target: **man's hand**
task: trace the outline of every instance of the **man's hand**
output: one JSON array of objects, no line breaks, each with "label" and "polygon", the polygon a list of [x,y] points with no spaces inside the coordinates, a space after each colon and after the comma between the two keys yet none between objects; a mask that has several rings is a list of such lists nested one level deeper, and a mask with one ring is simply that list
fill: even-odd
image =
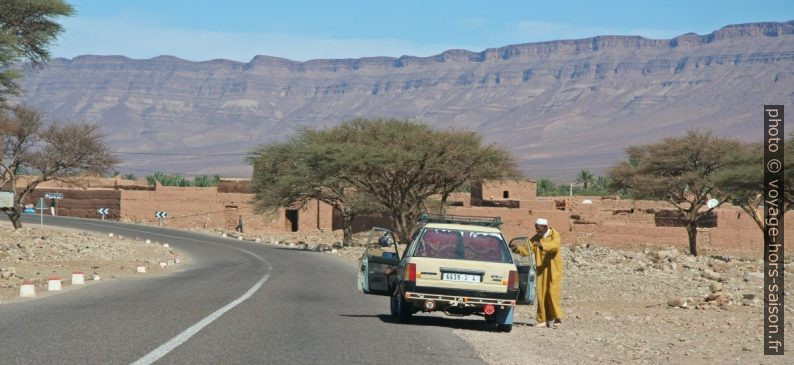
[{"label": "man's hand", "polygon": [[533,245],[537,246],[540,250],[543,250],[543,246],[541,242],[539,241],[532,241]]}]

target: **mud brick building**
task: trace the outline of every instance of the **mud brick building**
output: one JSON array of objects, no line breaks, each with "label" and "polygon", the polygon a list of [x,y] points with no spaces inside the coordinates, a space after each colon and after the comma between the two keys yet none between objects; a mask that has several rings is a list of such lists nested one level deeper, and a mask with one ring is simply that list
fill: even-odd
[{"label": "mud brick building", "polygon": [[[46,199],[46,204],[55,204],[59,215],[98,218],[97,208],[110,209],[109,219],[150,223],[158,223],[154,215],[156,211],[167,211],[169,216],[161,223],[170,227],[221,229],[234,230],[241,215],[246,232],[328,232],[341,229],[341,219],[328,204],[315,201],[300,209],[281,208],[272,212],[256,212],[251,203],[250,183],[243,179],[223,181],[218,186],[209,188],[149,186],[143,181],[92,178],[79,187],[52,182],[40,185],[25,203],[33,204],[47,192],[61,192],[64,198],[58,200]],[[450,214],[473,216],[498,216],[502,218],[506,238],[531,235],[534,231],[534,220],[545,217],[562,235],[565,244],[594,243],[618,247],[669,246],[688,247],[686,230],[678,223],[674,209],[664,202],[625,200],[616,197],[580,196],[537,197],[535,181],[493,181],[473,185],[470,193],[454,193],[447,200],[452,204],[445,210]],[[699,246],[704,253],[721,248],[759,252],[762,242],[762,236],[752,219],[737,207],[725,205],[715,211],[708,224],[699,231]],[[388,227],[389,222],[381,217],[359,216],[353,223],[354,232],[367,230],[373,226]],[[788,225],[787,234],[794,234],[794,225]]]}]

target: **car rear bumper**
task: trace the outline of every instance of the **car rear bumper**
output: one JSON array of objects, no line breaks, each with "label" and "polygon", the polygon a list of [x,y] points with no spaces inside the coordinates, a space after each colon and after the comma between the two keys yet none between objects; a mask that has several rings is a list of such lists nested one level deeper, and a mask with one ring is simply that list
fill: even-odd
[{"label": "car rear bumper", "polygon": [[412,283],[403,283],[402,292],[406,300],[418,300],[416,301],[431,300],[445,302],[451,305],[464,305],[483,306],[487,304],[502,306],[515,306],[518,294],[517,290],[508,290],[504,293],[442,288],[428,287],[419,287]]}]

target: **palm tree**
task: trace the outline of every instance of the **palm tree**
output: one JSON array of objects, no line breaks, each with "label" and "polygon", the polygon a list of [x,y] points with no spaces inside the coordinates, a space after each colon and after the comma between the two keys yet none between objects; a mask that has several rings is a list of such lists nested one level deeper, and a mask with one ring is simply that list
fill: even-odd
[{"label": "palm tree", "polygon": [[600,189],[605,190],[607,189],[609,184],[609,180],[607,177],[601,176],[597,176],[595,183],[596,188]]},{"label": "palm tree", "polygon": [[592,184],[594,181],[594,176],[590,171],[586,170],[581,170],[581,171],[577,177],[576,182],[582,184],[584,189],[588,189],[588,184]]},{"label": "palm tree", "polygon": [[539,178],[537,181],[537,195],[542,196],[546,195],[555,190],[556,188],[555,184],[550,180],[546,178]]}]

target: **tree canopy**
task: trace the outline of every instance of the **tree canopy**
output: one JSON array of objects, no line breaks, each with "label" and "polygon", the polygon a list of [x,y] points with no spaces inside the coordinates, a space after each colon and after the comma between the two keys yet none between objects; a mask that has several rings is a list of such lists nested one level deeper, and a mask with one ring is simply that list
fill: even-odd
[{"label": "tree canopy", "polygon": [[741,144],[736,140],[713,137],[710,132],[696,131],[689,131],[685,136],[666,138],[662,142],[638,146],[632,146],[626,149],[627,159],[612,167],[609,172],[612,191],[626,190],[636,199],[657,199],[665,201],[677,209],[682,214],[689,237],[690,254],[697,255],[696,235],[701,219],[718,206],[707,207],[706,203],[711,198],[721,198],[719,204],[724,203],[726,196],[716,187],[715,174],[728,165],[730,153],[741,148]]},{"label": "tree canopy", "polygon": [[0,109],[4,108],[7,96],[19,94],[19,87],[15,80],[21,78],[21,72],[11,67],[20,62],[29,61],[34,67],[38,67],[50,59],[49,47],[59,33],[63,32],[63,27],[54,19],[61,16],[69,16],[73,14],[72,6],[61,0],[0,0]]},{"label": "tree canopy", "polygon": [[[53,124],[44,128],[41,116],[37,111],[23,107],[15,107],[11,112],[7,111],[0,112],[0,186],[7,186],[11,192],[15,192],[15,206],[0,209],[7,214],[16,229],[20,226],[20,203],[42,182],[53,180],[69,180],[79,183],[79,174],[100,174],[108,170],[116,163],[116,159],[103,141],[104,137],[95,125],[79,123]],[[17,183],[22,173],[33,173],[32,179],[18,192]]]},{"label": "tree canopy", "polygon": [[356,119],[326,130],[318,131],[304,130],[289,142],[264,146],[254,152],[250,162],[254,164],[254,187],[257,205],[273,208],[305,203],[306,199],[316,199],[327,202],[340,212],[345,208],[355,210],[360,206],[367,206],[386,215],[391,221],[398,239],[406,242],[415,228],[418,215],[427,208],[428,197],[442,195],[442,200],[468,183],[495,179],[518,178],[520,175],[511,156],[506,151],[493,145],[484,145],[480,136],[473,132],[457,131],[438,131],[418,122],[389,119]]}]

